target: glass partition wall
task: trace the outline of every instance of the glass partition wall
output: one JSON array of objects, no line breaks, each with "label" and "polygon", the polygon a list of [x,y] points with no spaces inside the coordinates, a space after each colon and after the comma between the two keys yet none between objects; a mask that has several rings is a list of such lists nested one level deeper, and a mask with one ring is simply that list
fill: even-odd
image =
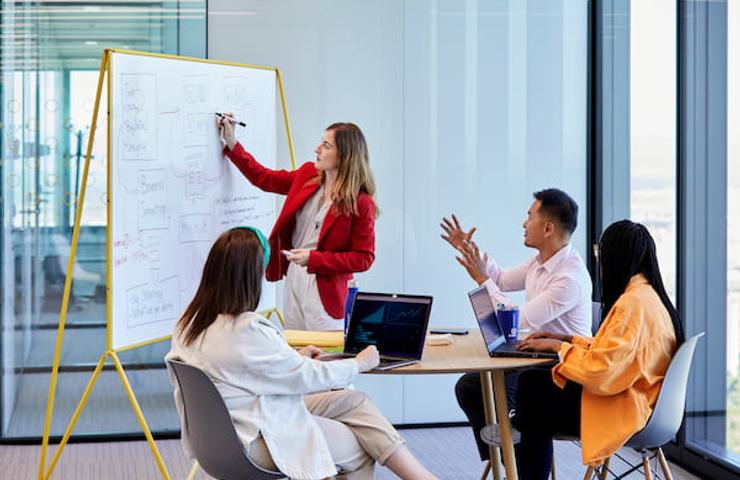
[{"label": "glass partition wall", "polygon": [[[52,358],[76,206],[95,96],[101,54],[104,48],[118,48],[206,57],[206,0],[96,2],[78,1],[2,2],[0,29],[2,86],[0,92],[2,109],[0,151],[2,232],[0,238],[2,274],[2,309],[0,339],[2,374],[0,378],[0,437],[10,441],[41,436]],[[86,198],[61,361],[52,436],[61,434],[105,345],[105,117],[98,124]],[[104,371],[74,433],[95,434],[140,432],[115,371]],[[159,344],[121,355],[144,412],[163,404],[171,412],[171,389],[160,364],[166,345]],[[157,416],[150,426],[154,430],[173,430],[179,427],[173,411],[171,416]]]}]

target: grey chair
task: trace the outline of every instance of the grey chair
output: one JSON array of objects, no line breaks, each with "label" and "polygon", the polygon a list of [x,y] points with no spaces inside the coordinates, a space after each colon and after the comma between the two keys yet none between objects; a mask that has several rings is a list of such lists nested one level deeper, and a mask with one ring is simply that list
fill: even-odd
[{"label": "grey chair", "polygon": [[186,436],[198,462],[205,472],[218,480],[269,480],[286,478],[282,473],[265,470],[253,463],[246,453],[243,445],[238,437],[230,415],[220,394],[209,377],[200,369],[176,360],[169,360],[168,363],[174,373],[180,388],[184,410],[184,430],[181,435]]},{"label": "grey chair", "polygon": [[[658,457],[665,478],[671,480],[672,476],[661,447],[675,438],[683,419],[689,374],[694,354],[699,338],[703,336],[703,332],[688,339],[679,347],[670,363],[652,414],[645,427],[639,432],[632,436],[626,445],[640,452],[642,457],[642,463],[634,466],[615,479],[622,479],[637,469],[643,468],[645,479],[652,480],[653,471],[650,466],[650,460]],[[608,458],[599,474],[599,479],[605,479],[608,472]],[[589,480],[595,471],[594,467],[589,467],[584,478]],[[651,456],[650,451],[656,452]]]}]

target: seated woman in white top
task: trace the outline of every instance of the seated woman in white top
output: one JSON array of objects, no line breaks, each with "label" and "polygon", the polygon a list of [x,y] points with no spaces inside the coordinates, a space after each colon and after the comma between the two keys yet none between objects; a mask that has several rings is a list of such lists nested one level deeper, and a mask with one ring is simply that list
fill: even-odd
[{"label": "seated woman in white top", "polygon": [[[269,248],[262,234],[251,226],[228,230],[217,239],[207,258],[198,290],[176,327],[167,359],[179,359],[206,372],[218,389],[231,415],[237,432],[250,458],[264,468],[275,468],[294,479],[317,479],[335,476],[348,479],[373,479],[376,460],[404,479],[431,479],[435,478],[407,449],[401,436],[363,394],[352,390],[329,390],[345,387],[361,372],[374,368],[379,362],[376,347],[369,347],[358,354],[357,358],[323,362],[316,359],[321,351],[312,345],[297,352],[287,344],[280,326],[254,312],[259,302],[265,261],[269,256]],[[182,400],[175,380],[171,373],[177,407],[182,420]],[[186,454],[193,456],[184,436],[183,444]]]}]

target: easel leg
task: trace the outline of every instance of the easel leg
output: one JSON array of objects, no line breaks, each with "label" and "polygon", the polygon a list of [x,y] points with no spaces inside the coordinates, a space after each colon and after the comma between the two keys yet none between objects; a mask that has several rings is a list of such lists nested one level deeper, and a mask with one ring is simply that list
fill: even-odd
[{"label": "easel leg", "polygon": [[286,130],[286,134],[291,161],[292,170],[296,170],[296,162],[292,135],[287,108],[287,104],[281,71],[276,68],[275,70],[281,104],[283,112],[284,125]]},{"label": "easel leg", "polygon": [[162,458],[158,450],[155,442],[131,387],[129,383],[119,359],[115,352],[110,352],[109,354],[113,360],[122,383],[127,394],[131,405],[142,429],[158,466],[163,479],[171,480]]},{"label": "easel leg", "polygon": [[504,371],[499,369],[493,372],[493,384],[495,396],[495,404],[501,432],[502,451],[507,480],[518,480],[518,476],[514,451],[512,436],[511,425],[508,414],[508,404],[506,394]]},{"label": "easel leg", "polygon": [[285,327],[285,321],[283,316],[281,312],[277,307],[273,307],[273,308],[268,309],[258,312],[258,313],[268,319],[270,319],[274,313],[275,314],[276,314],[282,326]]},{"label": "easel leg", "polygon": [[195,460],[188,475],[187,480],[194,480],[196,474],[197,474],[199,467],[199,463]]},{"label": "easel leg", "polygon": [[49,479],[69,438],[84,407],[104,365],[108,354],[104,354],[100,359],[95,369],[92,374],[77,406],[74,411],[63,436],[53,456],[48,469],[44,475],[44,479]]},{"label": "easel leg", "polygon": [[86,189],[90,162],[91,159],[100,104],[101,95],[105,77],[105,73],[109,63],[109,51],[105,50],[102,56],[92,120],[90,131],[79,199],[77,199],[75,218],[65,281],[54,353],[52,361],[52,368],[49,386],[39,462],[38,480],[46,479],[46,458],[53,414],[57,379],[63,341],[63,337],[72,285],[72,274],[75,262]]},{"label": "easel leg", "polygon": [[[494,399],[491,372],[487,371],[480,373],[483,400],[486,424],[491,424],[496,423],[497,419],[496,409],[494,403]],[[502,476],[501,473],[499,451],[497,447],[489,446],[489,467],[493,474],[493,480],[501,480]],[[480,434],[478,431],[476,435]]]}]

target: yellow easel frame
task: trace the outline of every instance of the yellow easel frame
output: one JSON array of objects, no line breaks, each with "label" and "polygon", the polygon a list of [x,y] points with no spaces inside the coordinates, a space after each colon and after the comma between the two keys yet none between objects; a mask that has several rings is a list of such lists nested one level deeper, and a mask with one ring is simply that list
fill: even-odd
[{"label": "yellow easel frame", "polygon": [[[76,211],[58,326],[48,394],[38,473],[38,480],[49,480],[65,446],[101,372],[109,356],[114,364],[132,408],[143,431],[159,469],[163,479],[170,480],[170,476],[155,443],[147,423],[121,364],[118,353],[169,339],[170,335],[115,349],[112,348],[112,314],[111,293],[112,270],[111,266],[112,252],[111,229],[106,230],[106,350],[100,358],[74,411],[61,440],[47,468],[46,462],[63,338],[72,284],[72,274],[76,256],[90,163],[94,142],[103,85],[107,81],[107,124],[108,128],[107,145],[107,216],[109,224],[112,217],[112,204],[110,196],[112,179],[111,168],[111,134],[112,128],[110,119],[112,97],[111,93],[112,79],[111,54],[116,53],[241,67],[274,71],[276,76],[292,168],[296,166],[294,148],[281,72],[277,68],[202,59],[198,58],[119,49],[105,49],[102,55],[98,83],[79,196]],[[268,318],[275,312],[283,322],[281,313],[275,308],[263,312]],[[195,463],[191,472],[198,468]]]}]

